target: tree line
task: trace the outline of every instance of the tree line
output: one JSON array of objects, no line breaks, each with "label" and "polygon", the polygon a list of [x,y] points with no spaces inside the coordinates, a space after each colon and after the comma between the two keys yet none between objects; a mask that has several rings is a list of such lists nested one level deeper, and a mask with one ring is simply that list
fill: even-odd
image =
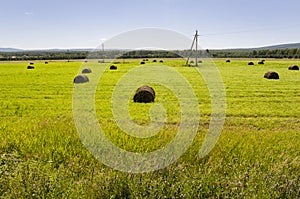
[{"label": "tree line", "polygon": [[212,57],[221,58],[279,58],[279,59],[283,58],[296,59],[300,58],[300,49],[268,49],[264,50],[217,50],[211,51],[211,55]]},{"label": "tree line", "polygon": [[107,59],[124,58],[122,59],[131,58],[167,58],[192,57],[198,56],[198,57],[227,58],[285,58],[294,59],[300,58],[300,49],[277,49],[269,50],[271,49],[263,50],[251,50],[201,50],[196,52],[195,50],[178,50],[168,51],[160,50],[156,51],[152,50],[139,50],[135,51],[121,50],[106,50],[104,51],[100,50],[90,51],[85,50],[79,51],[66,50],[60,51],[31,51],[9,52],[0,52],[0,60],[4,61],[13,60],[59,60],[80,59],[84,59],[88,58],[93,59]]}]

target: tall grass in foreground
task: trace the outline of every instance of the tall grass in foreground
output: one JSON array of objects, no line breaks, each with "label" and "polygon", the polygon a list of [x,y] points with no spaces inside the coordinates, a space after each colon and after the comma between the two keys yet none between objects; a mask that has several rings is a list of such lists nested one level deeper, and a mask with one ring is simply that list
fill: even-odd
[{"label": "tall grass in foreground", "polygon": [[[247,66],[247,60],[233,60],[230,64],[221,59],[216,62],[224,81],[227,97],[227,116],[223,132],[215,148],[204,158],[200,159],[197,155],[208,127],[211,112],[210,97],[201,76],[191,67],[184,67],[174,60],[165,62],[181,72],[190,82],[199,100],[199,108],[201,115],[200,125],[197,136],[189,150],[177,161],[165,169],[143,174],[133,174],[116,171],[104,165],[93,157],[81,143],[73,121],[72,112],[72,103],[73,79],[82,63],[51,62],[47,65],[37,62],[35,70],[26,70],[26,63],[0,63],[0,198],[6,198],[300,198],[300,72],[288,71],[287,67],[296,61],[275,60],[267,61],[265,65]],[[110,97],[117,80],[138,62],[120,64],[117,71],[106,71],[101,80],[96,97],[96,106],[99,122],[106,131],[109,138],[117,145],[127,150],[138,152],[148,152],[162,147],[172,139],[178,128],[178,102],[173,94],[164,87],[156,87],[158,93],[157,100],[165,105],[169,120],[166,128],[152,139],[141,140],[129,137],[116,126],[110,108]],[[130,110],[133,118],[137,123],[144,124],[148,122],[148,112],[150,105],[141,104],[137,105],[130,103]],[[281,79],[277,81],[263,79],[263,73],[270,69],[277,71]]]}]

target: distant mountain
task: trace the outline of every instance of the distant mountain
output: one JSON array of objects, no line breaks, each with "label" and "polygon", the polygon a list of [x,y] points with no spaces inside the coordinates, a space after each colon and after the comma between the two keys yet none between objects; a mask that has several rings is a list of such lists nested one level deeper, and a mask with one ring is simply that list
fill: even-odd
[{"label": "distant mountain", "polygon": [[24,51],[22,49],[10,48],[0,48],[0,52],[19,52]]},{"label": "distant mountain", "polygon": [[284,44],[276,45],[268,46],[257,48],[255,49],[264,50],[268,50],[283,49],[300,49],[300,43],[291,43],[289,44]]},{"label": "distant mountain", "polygon": [[43,49],[27,50],[22,50],[25,51],[29,51],[38,52],[36,51],[41,52],[66,52],[70,51],[68,52],[83,51],[90,51],[94,50],[90,48],[85,48],[79,49],[81,48],[76,49],[78,48],[66,49],[62,49],[56,48],[58,49]]},{"label": "distant mountain", "polygon": [[284,49],[300,49],[300,43],[291,43],[287,44],[283,44],[267,46],[262,47],[250,48],[240,48],[226,49],[222,49],[220,50],[229,51],[245,51],[262,50],[267,50]]},{"label": "distant mountain", "polygon": [[18,52],[31,51],[48,52],[58,52],[73,51],[73,52],[76,51],[91,51],[95,50],[91,48],[85,48],[79,49],[81,48],[75,49],[76,48],[70,49],[41,49],[27,50],[23,49],[9,48],[0,48],[0,52]]},{"label": "distant mountain", "polygon": [[[300,49],[300,43],[291,43],[287,44],[283,44],[267,46],[254,48],[246,48],[228,49],[219,49],[221,50],[238,51],[242,50],[244,51],[261,50],[265,50],[284,49]],[[13,48],[0,48],[0,52],[13,52],[32,51],[39,51],[46,52],[67,51],[73,52],[76,51],[92,51],[95,49],[89,48],[85,48],[79,49],[81,48],[65,49],[52,49],[28,50]],[[113,49],[116,50],[118,49]]]}]

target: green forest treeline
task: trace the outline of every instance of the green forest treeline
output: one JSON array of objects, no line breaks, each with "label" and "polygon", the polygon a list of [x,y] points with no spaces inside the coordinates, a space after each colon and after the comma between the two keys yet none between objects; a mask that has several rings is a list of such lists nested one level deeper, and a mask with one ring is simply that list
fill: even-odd
[{"label": "green forest treeline", "polygon": [[46,60],[79,59],[104,59],[127,58],[167,58],[190,57],[195,57],[197,53],[200,58],[210,57],[215,58],[284,58],[295,59],[300,58],[300,49],[283,49],[261,50],[240,49],[228,50],[206,50],[197,51],[183,50],[164,51],[162,50],[156,51],[146,50],[131,51],[119,50],[104,50],[106,51],[98,50],[91,51],[85,50],[78,50],[74,51],[70,50],[46,51],[31,51],[9,52],[0,52],[0,61],[15,60]]}]

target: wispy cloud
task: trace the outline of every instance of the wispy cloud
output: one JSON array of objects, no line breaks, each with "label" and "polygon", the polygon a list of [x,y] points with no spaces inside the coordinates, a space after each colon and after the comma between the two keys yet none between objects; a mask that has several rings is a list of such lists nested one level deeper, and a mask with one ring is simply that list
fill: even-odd
[{"label": "wispy cloud", "polygon": [[23,14],[28,15],[33,15],[33,12],[26,12]]}]

